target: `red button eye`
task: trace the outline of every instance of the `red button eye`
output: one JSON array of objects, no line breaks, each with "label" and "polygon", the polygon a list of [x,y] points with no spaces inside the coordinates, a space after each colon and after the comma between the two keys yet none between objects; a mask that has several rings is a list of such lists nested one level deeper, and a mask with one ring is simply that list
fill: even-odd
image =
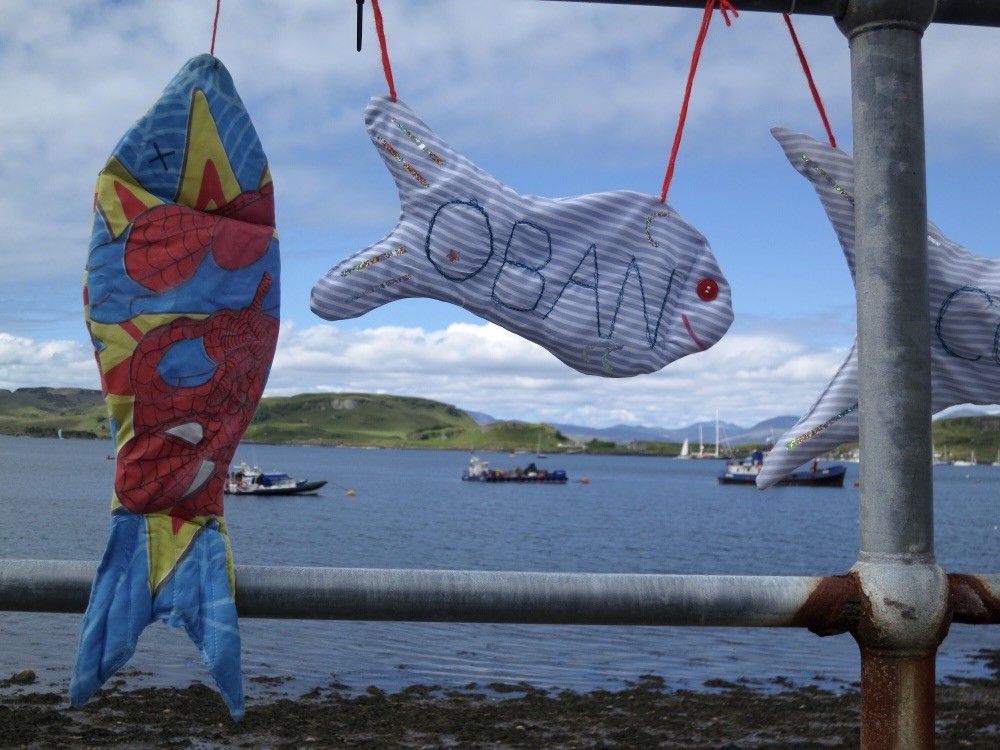
[{"label": "red button eye", "polygon": [[697,288],[697,293],[700,299],[707,302],[715,299],[719,292],[719,288],[717,284],[713,279],[705,278],[698,283]]}]

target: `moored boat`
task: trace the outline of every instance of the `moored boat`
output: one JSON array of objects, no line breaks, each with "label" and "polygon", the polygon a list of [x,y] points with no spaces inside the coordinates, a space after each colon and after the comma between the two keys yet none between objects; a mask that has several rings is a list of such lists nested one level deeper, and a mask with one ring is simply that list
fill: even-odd
[{"label": "moored boat", "polygon": [[[843,487],[846,471],[844,464],[834,464],[827,466],[820,466],[816,460],[809,468],[792,472],[780,480],[776,485],[790,486]],[[756,486],[756,480],[762,468],[763,452],[755,451],[749,459],[727,461],[726,469],[717,476],[719,484]]]},{"label": "moored boat", "polygon": [[492,469],[487,461],[471,456],[468,468],[462,475],[462,481],[470,481],[494,483],[506,483],[510,482],[521,483],[554,484],[565,484],[568,480],[565,470],[540,470],[532,463],[523,468],[519,467],[512,470],[504,470]]},{"label": "moored boat", "polygon": [[224,493],[232,495],[315,495],[327,482],[323,480],[319,481],[297,480],[282,472],[264,472],[258,466],[250,467],[245,462],[232,469],[227,476],[224,486]]}]

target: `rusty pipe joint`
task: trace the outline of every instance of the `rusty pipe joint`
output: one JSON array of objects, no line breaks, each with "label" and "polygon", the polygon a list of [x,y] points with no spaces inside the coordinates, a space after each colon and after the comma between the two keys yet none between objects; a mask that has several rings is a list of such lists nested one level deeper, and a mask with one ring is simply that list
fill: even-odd
[{"label": "rusty pipe joint", "polygon": [[943,569],[935,563],[910,563],[883,559],[878,561],[858,561],[852,569],[862,590],[862,613],[854,635],[861,648],[890,653],[897,658],[920,658],[934,653],[946,634],[951,620],[948,577]]}]

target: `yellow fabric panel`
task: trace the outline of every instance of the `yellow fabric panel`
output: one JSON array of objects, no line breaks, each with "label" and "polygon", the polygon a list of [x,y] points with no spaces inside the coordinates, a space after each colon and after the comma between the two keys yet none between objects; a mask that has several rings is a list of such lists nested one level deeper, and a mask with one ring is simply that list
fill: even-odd
[{"label": "yellow fabric panel", "polygon": [[117,239],[124,231],[130,223],[124,212],[120,199],[114,186],[116,182],[121,184],[140,202],[148,208],[163,204],[162,200],[140,187],[137,181],[115,157],[111,157],[98,177],[96,189],[97,208],[104,219],[112,239]]},{"label": "yellow fabric panel", "polygon": [[220,207],[215,200],[210,200],[204,205],[198,205],[205,182],[204,176],[208,162],[212,162],[219,177],[225,202],[231,201],[243,192],[233,171],[225,148],[220,138],[205,95],[201,90],[195,89],[192,96],[191,114],[189,119],[187,144],[176,203],[201,210],[211,211]]},{"label": "yellow fabric panel", "polygon": [[197,516],[189,520],[181,520],[171,516],[167,511],[146,515],[148,542],[150,576],[149,580],[150,590],[155,594],[186,556],[196,537],[209,521],[215,520],[219,525],[219,530],[225,541],[227,553],[227,570],[231,595],[235,598],[235,575],[227,527],[223,518],[218,516]]}]

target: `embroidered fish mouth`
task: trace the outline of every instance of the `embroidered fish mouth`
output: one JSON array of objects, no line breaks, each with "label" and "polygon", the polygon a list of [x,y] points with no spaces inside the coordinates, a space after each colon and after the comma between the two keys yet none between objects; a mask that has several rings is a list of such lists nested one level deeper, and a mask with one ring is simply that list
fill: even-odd
[{"label": "embroidered fish mouth", "polygon": [[709,347],[701,341],[695,333],[685,313],[680,316],[689,335],[694,342],[702,351],[706,351]]}]

